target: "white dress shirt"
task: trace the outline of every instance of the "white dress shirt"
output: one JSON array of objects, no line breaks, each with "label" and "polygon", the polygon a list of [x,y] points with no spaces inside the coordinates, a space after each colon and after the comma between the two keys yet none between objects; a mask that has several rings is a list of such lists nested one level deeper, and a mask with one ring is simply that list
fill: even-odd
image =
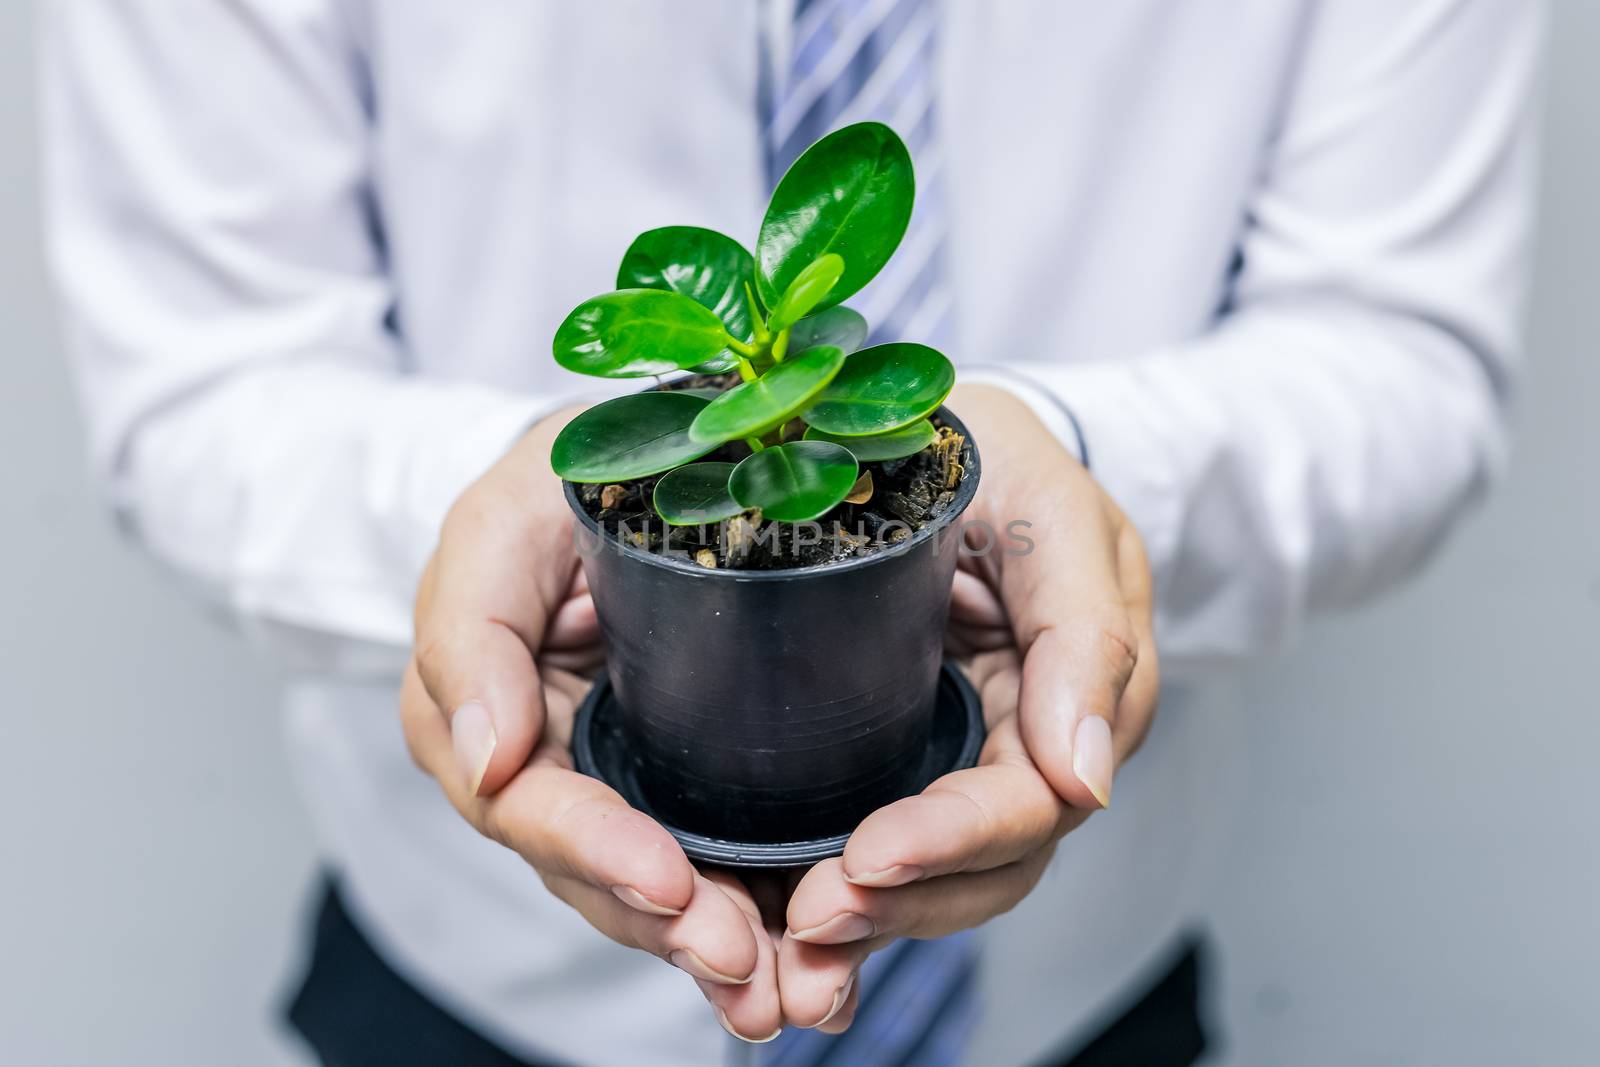
[{"label": "white dress shirt", "polygon": [[[290,739],[302,785],[359,920],[400,971],[509,1049],[583,1065],[713,1063],[725,1040],[691,983],[659,961],[608,943],[550,895],[516,856],[475,835],[407,758],[394,705],[414,586],[448,504],[533,418],[597,387],[556,367],[548,341],[571,306],[610,287],[620,254],[638,231],[666,224],[708,225],[751,243],[765,200],[756,116],[757,6],[745,0],[455,0],[67,0],[45,6],[48,233],[100,477],[130,533],[284,657]],[[1517,358],[1540,17],[1530,0],[946,1],[942,11],[941,106],[959,335],[950,355],[1016,387],[1062,434],[1061,403],[1082,420],[1096,476],[1134,520],[1152,552],[1168,696],[1150,743],[1119,778],[1116,808],[1068,839],[1044,885],[1050,1011],[1006,1021],[1041,1049],[1105,1008],[1199,906],[1199,875],[1241,713],[1185,700],[1201,669],[1279,641],[1307,611],[1354,602],[1412,570],[1483,487],[1502,457],[1502,416]]]}]

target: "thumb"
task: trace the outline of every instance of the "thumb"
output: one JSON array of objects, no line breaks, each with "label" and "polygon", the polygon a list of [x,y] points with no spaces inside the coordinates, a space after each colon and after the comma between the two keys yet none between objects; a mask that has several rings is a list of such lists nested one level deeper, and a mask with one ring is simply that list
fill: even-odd
[{"label": "thumb", "polygon": [[434,633],[417,645],[416,662],[419,675],[430,697],[448,720],[456,765],[470,795],[491,795],[501,788],[526,764],[544,727],[545,710],[538,672],[528,647],[510,627],[493,619],[468,617],[440,621]]},{"label": "thumb", "polygon": [[414,614],[415,658],[421,682],[450,725],[453,751],[464,783],[475,796],[498,792],[528,761],[544,727],[546,712],[535,656],[552,636],[581,641],[590,626],[576,616],[563,626],[554,618],[573,586],[578,563],[573,544],[571,516],[548,460],[550,441],[571,414],[565,411],[541,420],[452,505],[442,525],[438,545],[420,583]]},{"label": "thumb", "polygon": [[544,727],[546,710],[535,657],[550,629],[552,611],[570,585],[575,562],[538,556],[539,542],[490,509],[457,505],[445,525],[437,552],[424,573],[415,607],[415,658],[419,678],[436,706],[448,719],[456,762],[467,790],[475,796],[497,792],[527,763]]},{"label": "thumb", "polygon": [[1123,702],[1144,650],[1121,584],[1117,533],[1107,521],[1096,486],[1081,474],[1065,492],[1054,494],[1052,513],[1030,531],[1036,542],[1033,552],[1003,560],[1002,590],[1023,658],[1018,723],[1029,755],[1061,798],[1076,808],[1108,807],[1119,746],[1113,740]]},{"label": "thumb", "polygon": [[1023,665],[1019,723],[1028,754],[1061,798],[1078,809],[1108,807],[1116,764],[1114,737],[1121,700],[1135,669],[1139,654],[1126,615],[1109,608],[1088,614],[1051,621],[1028,646]]}]

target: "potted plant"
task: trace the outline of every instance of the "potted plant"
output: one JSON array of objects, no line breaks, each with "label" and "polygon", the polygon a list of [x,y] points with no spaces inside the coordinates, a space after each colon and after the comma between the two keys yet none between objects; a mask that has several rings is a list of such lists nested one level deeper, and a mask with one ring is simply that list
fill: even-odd
[{"label": "potted plant", "polygon": [[561,323],[552,344],[557,362],[573,371],[610,378],[689,374],[590,408],[568,423],[551,450],[585,543],[583,562],[607,646],[609,679],[591,697],[607,724],[584,718],[574,745],[581,760],[686,839],[761,844],[826,839],[834,852],[862,816],[976,755],[976,702],[952,671],[941,675],[942,639],[958,545],[954,524],[977,488],[979,456],[958,418],[940,406],[955,382],[946,356],[924,344],[892,343],[861,349],[869,330],[862,316],[841,304],[875,276],[896,250],[911,216],[915,180],[909,152],[889,127],[865,122],[826,136],[797,160],[774,190],[752,254],[730,237],[698,227],[668,227],[643,233],[624,254],[614,291],[584,302]]}]

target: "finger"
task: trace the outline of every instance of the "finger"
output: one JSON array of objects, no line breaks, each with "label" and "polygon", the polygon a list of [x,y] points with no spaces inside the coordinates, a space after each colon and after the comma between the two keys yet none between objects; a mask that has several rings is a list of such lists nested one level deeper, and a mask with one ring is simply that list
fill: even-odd
[{"label": "finger", "polygon": [[[1037,884],[1054,850],[1048,845],[1020,861],[988,870],[953,874],[890,888],[866,888],[846,880],[840,860],[827,861],[814,867],[798,887],[789,908],[792,940],[817,947],[836,947],[859,942],[871,946],[902,936],[923,939],[940,937],[978,925],[1013,908]],[[780,986],[786,974],[780,964]]]},{"label": "finger", "polygon": [[1157,655],[1152,641],[1146,640],[1144,646],[1119,706],[1113,738],[1115,758],[1118,767],[1136,752],[1146,737],[1157,707],[1160,687],[1160,675]]},{"label": "finger", "polygon": [[429,623],[427,637],[420,637],[414,659],[417,674],[436,707],[441,708],[449,727],[456,770],[471,794],[490,794],[503,786],[529,758],[544,723],[545,712],[537,669],[527,646],[507,625],[492,619],[461,616],[451,619],[438,618]]},{"label": "finger", "polygon": [[845,1032],[852,1024],[859,1008],[862,985],[859,966],[851,975],[849,982],[849,992],[842,1006],[833,1014],[817,1025],[819,1031],[830,1034],[839,1034]]},{"label": "finger", "polygon": [[541,665],[544,699],[547,711],[545,724],[533,758],[534,762],[551,763],[571,770],[575,765],[571,751],[571,747],[577,709],[593,688],[593,679],[585,674],[563,669],[553,664]]},{"label": "finger", "polygon": [[955,575],[952,590],[950,617],[953,623],[976,628],[998,628],[1010,633],[1010,622],[1001,599],[990,584],[977,575],[965,570],[958,570]]},{"label": "finger", "polygon": [[604,649],[597,644],[586,648],[567,650],[555,650],[542,652],[536,662],[541,675],[549,669],[557,669],[583,677],[591,683],[605,662]]},{"label": "finger", "polygon": [[565,600],[556,611],[550,621],[541,646],[541,655],[550,650],[565,650],[578,649],[598,644],[600,637],[597,614],[592,596],[586,592]]},{"label": "finger", "polygon": [[541,870],[564,874],[610,891],[641,911],[673,911],[682,909],[691,898],[696,874],[679,845],[661,825],[628,805],[622,797],[604,783],[551,762],[537,760],[497,795],[481,803],[481,819],[489,835],[514,849]]},{"label": "finger", "polygon": [[1017,639],[1023,655],[1019,716],[1028,752],[1060,796],[1076,807],[1097,808],[1108,805],[1115,762],[1111,736],[1122,696],[1138,661],[1142,645],[1127,611],[1117,555],[1117,534],[1107,527],[1100,492],[1080,474],[1076,490],[1053,494],[1045,504],[1047,521],[1035,523],[1036,551],[1006,559],[1002,588],[1017,629]]},{"label": "finger", "polygon": [[1159,656],[1153,633],[1153,590],[1149,566],[1142,541],[1132,527],[1128,525],[1118,546],[1126,608],[1138,642],[1137,660],[1117,712],[1114,746],[1118,765],[1131,756],[1143,742],[1154,716],[1159,698],[1160,682]]},{"label": "finger", "polygon": [[1119,569],[1126,561],[1119,549],[1128,521],[1084,469],[1012,397],[998,398],[980,386],[963,394],[973,400],[968,425],[985,440],[1028,461],[1007,465],[1005,478],[986,480],[968,510],[994,528],[1027,528],[1025,550],[986,554],[962,567],[992,573],[1024,658],[1019,714],[1029,752],[1058,794],[1073,805],[1097,809],[1109,799],[1115,760],[1111,737],[1123,694],[1142,648],[1127,609]]},{"label": "finger", "polygon": [[793,1025],[803,1028],[822,1028],[835,1033],[847,1025],[859,996],[859,966],[881,943],[864,941],[845,945],[815,945],[798,940],[786,933],[778,949],[778,985],[784,1018]]},{"label": "finger", "polygon": [[722,985],[701,981],[700,988],[713,1008],[721,1025],[731,1034],[747,1042],[762,1043],[772,1040],[782,1030],[783,1018],[777,980],[777,948],[764,927],[760,910],[748,889],[739,878],[725,871],[706,871],[704,876],[733,902],[744,916],[757,947],[757,962],[748,982],[736,986]]},{"label": "finger", "polygon": [[1064,799],[1078,808],[1108,807],[1116,764],[1113,746],[1113,729],[1124,690],[1137,662],[1137,647],[1125,617],[1114,615],[1100,619],[1086,617],[1050,628],[1028,649],[1023,671],[1021,726],[1028,749],[1049,781]]},{"label": "finger", "polygon": [[[999,560],[999,591],[1014,626],[1016,642],[1023,655],[1020,706],[1024,740],[1045,777],[1065,800],[1078,806],[1101,807],[1109,792],[1109,780],[1083,781],[1078,771],[1099,772],[1096,743],[1113,716],[1133,663],[1126,651],[1135,639],[1124,613],[1112,526],[1100,489],[1076,465],[1041,463],[1039,470],[997,489],[1002,508],[1026,508],[1033,550]],[[1098,726],[1085,724],[1085,750],[1074,767],[1075,744],[1080,723],[1089,716],[1102,719]]]},{"label": "finger", "polygon": [[402,695],[402,716],[408,744],[419,766],[438,779],[451,803],[482,833],[516,851],[543,874],[571,878],[605,890],[639,910],[662,913],[680,912],[692,898],[695,873],[676,841],[659,824],[633,809],[608,785],[559,765],[565,748],[552,743],[498,794],[485,798],[472,793],[455,767],[450,732],[411,671]]},{"label": "finger", "polygon": [[1020,656],[1013,645],[1004,648],[976,654],[965,666],[965,672],[978,693],[986,729],[992,732],[1006,718],[1016,716],[1020,694],[1021,664]]},{"label": "finger", "polygon": [[[553,893],[580,913],[597,930],[618,943],[651,953],[710,986],[738,987],[751,982],[758,967],[760,948],[744,912],[723,890],[703,877],[695,878],[692,898],[679,916],[652,915],[630,907],[605,890],[578,879],[555,876],[545,880]],[[760,938],[770,947],[770,939]]]},{"label": "finger", "polygon": [[457,762],[473,793],[493,793],[527,761],[543,724],[544,711],[533,653],[540,648],[553,612],[564,600],[578,564],[570,552],[570,522],[551,522],[499,482],[485,478],[462,494],[445,519],[438,548],[420,584],[414,615],[416,661],[421,682],[451,724]]},{"label": "finger", "polygon": [[1026,757],[1014,717],[1003,720],[988,738],[980,766],[942,776],[918,795],[897,801],[870,814],[849,837],[842,859],[846,879],[868,888],[894,886],[956,872],[984,870],[1014,863],[1057,839],[1067,829],[1070,810]]},{"label": "finger", "polygon": [[944,644],[946,655],[955,659],[967,659],[987,651],[994,651],[1011,645],[1014,640],[1009,631],[986,628],[970,628],[953,623],[947,628]]}]

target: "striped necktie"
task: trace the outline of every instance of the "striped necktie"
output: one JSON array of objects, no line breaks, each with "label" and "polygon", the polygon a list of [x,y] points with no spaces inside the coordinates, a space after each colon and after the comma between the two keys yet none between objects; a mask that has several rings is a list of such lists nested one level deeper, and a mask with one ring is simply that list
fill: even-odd
[{"label": "striped necktie", "polygon": [[935,67],[937,4],[931,0],[795,0],[788,57],[768,55],[763,71],[763,125],[769,182],[773,185],[804,150],[831,130],[860,121],[880,121],[898,132],[912,153],[917,183],[915,206],[905,238],[883,272],[849,302],[873,326],[872,343],[905,340],[944,345],[951,338],[951,292],[946,283],[944,169],[937,122]]},{"label": "striped necktie", "polygon": [[[934,56],[937,10],[934,0],[795,0],[790,48],[786,57],[764,50],[762,111],[769,184],[773,186],[800,153],[828,132],[853,122],[873,120],[888,124],[907,142],[916,168],[917,196],[906,238],[883,272],[849,302],[873,325],[871,341],[914,340],[937,345],[947,343],[951,330],[951,300],[944,278],[945,235],[942,161],[937,137]],[[903,940],[871,957],[861,970],[861,1001],[851,1030],[839,1036],[789,1028],[774,1042],[755,1049],[753,1062],[769,1067],[947,1067],[961,1060],[976,1020],[977,937],[970,931],[934,941]]]}]

